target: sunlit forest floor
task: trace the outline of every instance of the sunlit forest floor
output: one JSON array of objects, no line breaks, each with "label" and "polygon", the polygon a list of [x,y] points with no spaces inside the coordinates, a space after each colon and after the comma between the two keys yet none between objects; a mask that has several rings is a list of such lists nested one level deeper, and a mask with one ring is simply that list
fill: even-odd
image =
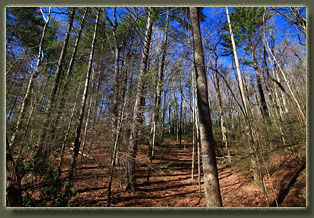
[{"label": "sunlit forest floor", "polygon": [[[151,175],[149,183],[147,183],[148,166],[149,161],[147,157],[148,145],[140,145],[137,157],[137,177],[138,191],[134,193],[125,192],[125,180],[124,163],[119,163],[116,169],[112,187],[111,206],[114,207],[202,207],[206,206],[204,196],[199,197],[198,179],[197,170],[197,155],[195,168],[194,179],[191,178],[192,148],[190,143],[183,141],[181,147],[177,141],[166,140],[164,144],[155,147],[155,157],[153,161]],[[275,199],[276,199],[280,207],[306,207],[306,173],[305,164],[297,162],[293,156],[286,157],[273,155],[267,164],[271,175],[272,183],[265,177],[269,202],[272,206],[276,206]],[[108,173],[108,151],[96,146],[90,154],[93,159],[83,158],[82,165],[78,159],[78,165],[76,169],[74,181],[75,196],[70,201],[71,205],[78,207],[106,207],[107,203],[108,185],[109,178]],[[218,161],[218,172],[223,204],[224,207],[266,207],[265,198],[260,184],[254,183],[250,172],[236,172],[225,162]],[[65,166],[69,166],[71,153],[68,148],[65,158]],[[120,159],[123,160],[123,152],[120,152]],[[201,186],[203,194],[203,179],[201,179]],[[68,168],[63,168],[63,174],[65,174]],[[272,192],[272,185],[274,190],[275,193]]]}]

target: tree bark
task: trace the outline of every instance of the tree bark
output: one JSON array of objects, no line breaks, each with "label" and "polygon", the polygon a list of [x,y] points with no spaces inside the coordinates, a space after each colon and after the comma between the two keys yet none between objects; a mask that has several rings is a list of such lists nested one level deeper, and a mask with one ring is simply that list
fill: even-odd
[{"label": "tree bark", "polygon": [[197,102],[199,112],[200,134],[201,148],[202,152],[203,170],[206,203],[207,207],[222,207],[222,202],[219,185],[215,154],[215,144],[212,131],[212,127],[210,111],[208,101],[208,96],[206,75],[204,61],[202,42],[199,19],[199,15],[196,7],[190,7],[190,15],[192,27],[193,39],[193,49],[194,57],[196,68]]}]

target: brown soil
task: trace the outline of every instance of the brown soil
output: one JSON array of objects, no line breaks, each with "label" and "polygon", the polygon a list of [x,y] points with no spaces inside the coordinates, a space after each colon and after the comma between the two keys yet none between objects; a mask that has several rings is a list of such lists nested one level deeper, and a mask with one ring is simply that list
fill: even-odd
[{"label": "brown soil", "polygon": [[[119,153],[121,160],[116,169],[112,187],[111,204],[112,207],[205,207],[205,200],[203,194],[200,199],[199,192],[197,170],[197,159],[195,165],[194,178],[191,177],[192,149],[192,145],[185,142],[180,146],[177,142],[168,140],[162,145],[156,146],[151,175],[149,183],[146,182],[148,171],[147,145],[140,145],[138,149],[137,160],[137,179],[138,191],[131,193],[125,192],[125,181],[124,152]],[[271,176],[272,184],[266,176],[265,179],[269,201],[272,206],[276,206],[274,199],[277,199],[279,206],[290,207],[306,207],[306,170],[290,158],[286,159],[277,156],[273,156],[270,162],[273,164],[268,166]],[[71,200],[72,205],[79,207],[106,207],[107,203],[108,185],[108,152],[97,147],[90,155],[95,159],[84,158],[82,165],[79,164],[76,170],[74,185],[74,189],[78,192]],[[236,173],[225,163],[218,162],[218,168],[219,180],[223,204],[224,207],[266,207],[265,198],[262,191],[261,185],[255,184],[249,172],[245,173]],[[69,162],[70,153],[68,150],[67,161],[64,163]],[[203,193],[203,180],[201,180],[201,188]],[[275,190],[273,194],[271,184]]]}]

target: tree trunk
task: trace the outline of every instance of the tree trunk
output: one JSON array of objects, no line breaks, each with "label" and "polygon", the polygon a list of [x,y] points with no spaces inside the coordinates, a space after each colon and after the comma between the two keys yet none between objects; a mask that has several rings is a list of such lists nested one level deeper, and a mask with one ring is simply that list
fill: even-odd
[{"label": "tree trunk", "polygon": [[[198,174],[198,184],[199,198],[203,197],[202,196],[201,189],[201,151],[200,153],[201,147],[200,137],[199,120],[199,115],[197,111],[196,112],[196,138],[197,152]],[[195,102],[195,111],[197,106]]]},{"label": "tree trunk", "polygon": [[[182,116],[183,110],[183,91],[182,84],[180,84],[180,106],[179,121],[178,119],[179,125],[178,123],[179,129],[178,127],[179,131],[178,129],[179,133],[179,144],[181,147],[182,143],[182,118],[183,114]],[[185,144],[184,146],[184,151],[185,149]]]},{"label": "tree trunk", "polygon": [[194,176],[195,160],[195,154],[197,137],[196,134],[196,109],[195,92],[195,73],[192,66],[191,68],[192,74],[191,93],[192,91],[192,101],[190,105],[191,105],[192,117],[192,154],[192,164],[191,177],[192,181],[194,180]]},{"label": "tree trunk", "polygon": [[223,146],[224,144],[227,152],[227,155],[230,156],[229,148],[228,147],[227,132],[225,122],[225,118],[224,114],[222,101],[220,89],[220,83],[218,75],[218,57],[216,54],[215,63],[215,70],[214,74],[216,86],[215,85],[216,91],[216,93],[218,101],[219,108],[220,114],[220,120],[221,126],[222,138]]},{"label": "tree trunk", "polygon": [[16,164],[15,163],[13,158],[7,137],[6,138],[6,194],[6,205],[9,207],[19,207],[23,206],[22,203],[22,196],[20,180],[17,174]]},{"label": "tree trunk", "polygon": [[[111,158],[110,169],[110,174],[108,186],[107,203],[107,207],[110,207],[111,203],[111,189],[113,178],[113,173],[116,163],[118,149],[119,149],[118,144],[121,133],[122,123],[127,102],[126,97],[129,93],[129,85],[126,91],[126,94],[124,95],[123,102],[122,110],[117,122],[117,134],[115,135],[115,139],[114,143],[113,150]],[[125,85],[127,85],[126,83]]]},{"label": "tree trunk", "polygon": [[[249,140],[249,150],[251,154],[251,166],[253,173],[254,179],[255,181],[259,181],[259,174],[257,164],[256,165],[257,159],[256,161],[257,150],[255,146],[254,138],[253,136],[249,110],[248,109],[247,99],[245,95],[244,90],[243,82],[240,70],[239,60],[238,59],[235,41],[231,24],[228,8],[226,6],[226,11],[227,17],[230,33],[233,50],[235,61],[237,71],[238,81],[239,87],[243,102],[244,110],[242,111],[248,126],[248,132],[247,132]],[[240,130],[239,133],[241,137],[242,132]],[[239,121],[239,128],[240,126],[240,119]]]},{"label": "tree trunk", "polygon": [[[70,133],[70,131],[74,115],[74,114],[77,106],[78,105],[74,103],[74,104],[71,110],[71,113],[69,121],[65,135],[62,143],[60,156],[60,160],[58,165],[58,169],[57,171],[59,176],[61,176],[61,171],[63,159],[64,152],[65,148],[65,144],[67,140]],[[78,96],[80,92],[80,84],[79,87],[77,90],[76,96]]]},{"label": "tree trunk", "polygon": [[151,39],[153,22],[151,17],[153,9],[148,7],[148,15],[146,29],[144,44],[142,55],[142,61],[141,65],[140,72],[138,79],[135,101],[133,113],[133,121],[131,126],[131,130],[128,149],[127,164],[127,182],[126,191],[131,192],[135,192],[136,190],[135,164],[137,150],[138,138],[139,124],[141,116],[141,104],[142,96],[144,95],[143,91],[144,79],[146,72],[147,65],[149,52],[150,43]]},{"label": "tree trunk", "polygon": [[[86,19],[89,11],[89,8],[86,8],[83,19],[79,28],[78,35],[76,36],[76,40],[74,45],[72,53],[68,66],[67,70],[64,77],[64,82],[62,90],[61,99],[58,104],[59,106],[57,110],[58,114],[54,123],[53,128],[57,127],[62,113],[62,111],[65,105],[66,99],[66,94],[70,88],[70,81],[69,77],[72,73],[72,71],[78,47],[81,37],[83,28],[85,24]],[[54,132],[54,130],[51,131]]]},{"label": "tree trunk", "polygon": [[157,79],[155,92],[154,99],[154,106],[152,116],[152,129],[151,133],[152,141],[149,150],[149,154],[150,162],[148,170],[147,183],[149,182],[150,173],[151,173],[152,162],[154,154],[154,150],[155,144],[157,127],[156,126],[159,119],[159,113],[161,105],[161,97],[162,87],[164,72],[165,59],[166,55],[167,47],[168,29],[169,25],[169,7],[167,10],[167,14],[165,30],[165,36],[162,47],[161,56],[161,62],[159,68],[157,76],[156,74]]},{"label": "tree trunk", "polygon": [[247,116],[248,112],[247,111],[247,101],[244,93],[244,89],[242,77],[240,70],[240,67],[237,53],[236,46],[235,42],[232,28],[229,14],[228,9],[226,6],[226,11],[229,28],[231,39],[232,44],[233,48],[233,53],[235,61],[237,73],[239,85],[241,96],[242,101],[243,103],[245,116]]},{"label": "tree trunk", "polygon": [[161,127],[161,142],[165,141],[164,140],[165,121],[166,115],[167,106],[166,101],[167,100],[166,95],[167,92],[164,89],[163,96],[164,96],[163,99],[164,99],[163,104],[162,116]]},{"label": "tree trunk", "polygon": [[263,16],[264,28],[264,43],[266,46],[274,61],[278,67],[285,81],[293,101],[296,106],[297,111],[303,122],[304,123],[306,123],[306,116],[301,107],[300,104],[296,98],[294,93],[292,90],[291,85],[289,81],[286,76],[286,74],[282,68],[280,64],[272,51],[269,45],[268,41],[266,37],[265,17],[265,12]]},{"label": "tree trunk", "polygon": [[203,171],[206,203],[207,207],[222,207],[222,202],[219,185],[215,154],[215,144],[212,131],[211,117],[210,112],[208,101],[208,96],[206,76],[203,51],[202,42],[199,19],[199,15],[196,7],[190,7],[190,15],[192,27],[193,39],[193,50],[196,69],[197,100],[197,103],[199,112],[200,134],[201,147],[202,151]]},{"label": "tree trunk", "polygon": [[101,11],[98,7],[97,12],[95,24],[93,37],[90,55],[89,58],[87,74],[86,75],[84,88],[80,107],[80,111],[78,120],[76,130],[74,145],[69,172],[67,180],[71,183],[72,183],[73,173],[76,166],[76,161],[78,154],[80,146],[80,141],[81,129],[83,121],[83,119],[85,111],[85,106],[87,101],[89,84],[92,68],[92,66],[94,54],[96,39],[97,32],[100,12]]},{"label": "tree trunk", "polygon": [[269,114],[267,104],[265,98],[264,91],[262,85],[262,83],[258,66],[255,50],[253,47],[251,40],[249,38],[250,45],[250,49],[253,61],[253,66],[255,73],[257,81],[257,85],[260,99],[260,105],[262,114],[264,118],[268,118],[269,116]]},{"label": "tree trunk", "polygon": [[121,96],[120,95],[120,91],[121,75],[119,69],[120,52],[120,48],[118,42],[117,35],[116,31],[117,25],[116,8],[114,8],[114,13],[113,15],[114,19],[113,23],[111,20],[106,14],[105,16],[106,20],[110,23],[114,42],[114,68],[115,78],[114,83],[113,98],[112,113],[113,119],[112,117],[113,131],[114,133],[116,130],[117,123],[118,117],[118,113],[119,113],[118,109]]},{"label": "tree trunk", "polygon": [[46,142],[44,146],[42,142],[43,141],[50,130],[50,123],[51,123],[50,119],[52,115],[52,110],[55,103],[56,96],[60,82],[65,54],[68,46],[68,43],[73,23],[75,13],[76,9],[72,7],[72,12],[70,18],[67,28],[66,34],[63,43],[58,62],[55,78],[53,83],[53,87],[50,95],[48,101],[46,109],[46,119],[44,124],[42,128],[42,132],[40,136],[39,135],[38,146],[38,150],[36,153],[35,158],[42,167],[45,163],[47,163],[46,158],[50,156],[49,155],[47,151],[47,147]]},{"label": "tree trunk", "polygon": [[87,111],[87,117],[85,123],[84,131],[83,136],[82,146],[80,160],[80,164],[82,164],[83,156],[85,148],[86,140],[87,136],[87,132],[89,124],[90,119],[90,115],[92,107],[93,100],[91,96],[89,100],[90,101],[89,105],[87,109],[88,113]]},{"label": "tree trunk", "polygon": [[26,106],[26,102],[29,97],[31,88],[32,88],[34,80],[39,74],[39,68],[42,62],[43,52],[43,46],[44,40],[47,30],[50,19],[51,11],[49,7],[49,11],[47,19],[43,28],[42,34],[40,42],[38,51],[37,60],[34,72],[30,75],[27,87],[25,93],[25,94],[22,100],[18,111],[18,115],[15,127],[15,129],[10,139],[9,143],[9,147],[12,147],[14,144],[17,132],[19,131],[19,129]]}]

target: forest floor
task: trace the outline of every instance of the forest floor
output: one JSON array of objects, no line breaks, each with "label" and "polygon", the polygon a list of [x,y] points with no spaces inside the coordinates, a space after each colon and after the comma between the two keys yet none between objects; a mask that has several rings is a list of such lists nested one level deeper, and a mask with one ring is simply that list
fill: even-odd
[{"label": "forest floor", "polygon": [[[140,145],[138,149],[137,158],[137,172],[136,170],[138,190],[134,193],[125,192],[125,171],[122,163],[116,167],[115,176],[113,180],[111,199],[111,207],[202,207],[206,206],[204,196],[199,197],[199,191],[197,169],[197,155],[196,159],[194,179],[191,178],[192,148],[191,144],[183,141],[181,146],[175,141],[168,140],[162,145],[156,146],[151,175],[149,183],[146,182],[148,171],[147,145]],[[297,163],[293,157],[287,158],[279,156],[272,156],[270,161],[267,163],[270,171],[272,183],[267,178],[265,181],[267,188],[268,198],[271,206],[276,206],[275,198],[281,207],[306,207],[306,173],[305,164]],[[107,203],[108,185],[109,178],[108,173],[108,163],[109,157],[103,156],[107,153],[104,149],[98,148],[94,148],[90,155],[94,159],[83,158],[82,164],[78,161],[74,182],[75,195],[71,200],[72,205],[76,207],[106,207]],[[254,183],[249,171],[245,172],[236,172],[225,163],[218,162],[218,173],[223,205],[225,207],[266,207],[265,198],[260,184]],[[70,150],[65,158],[70,160]],[[203,194],[203,179],[201,179],[201,186]],[[123,160],[123,153],[120,154]],[[68,170],[64,167],[63,171]],[[273,186],[273,193],[271,186]]]}]

